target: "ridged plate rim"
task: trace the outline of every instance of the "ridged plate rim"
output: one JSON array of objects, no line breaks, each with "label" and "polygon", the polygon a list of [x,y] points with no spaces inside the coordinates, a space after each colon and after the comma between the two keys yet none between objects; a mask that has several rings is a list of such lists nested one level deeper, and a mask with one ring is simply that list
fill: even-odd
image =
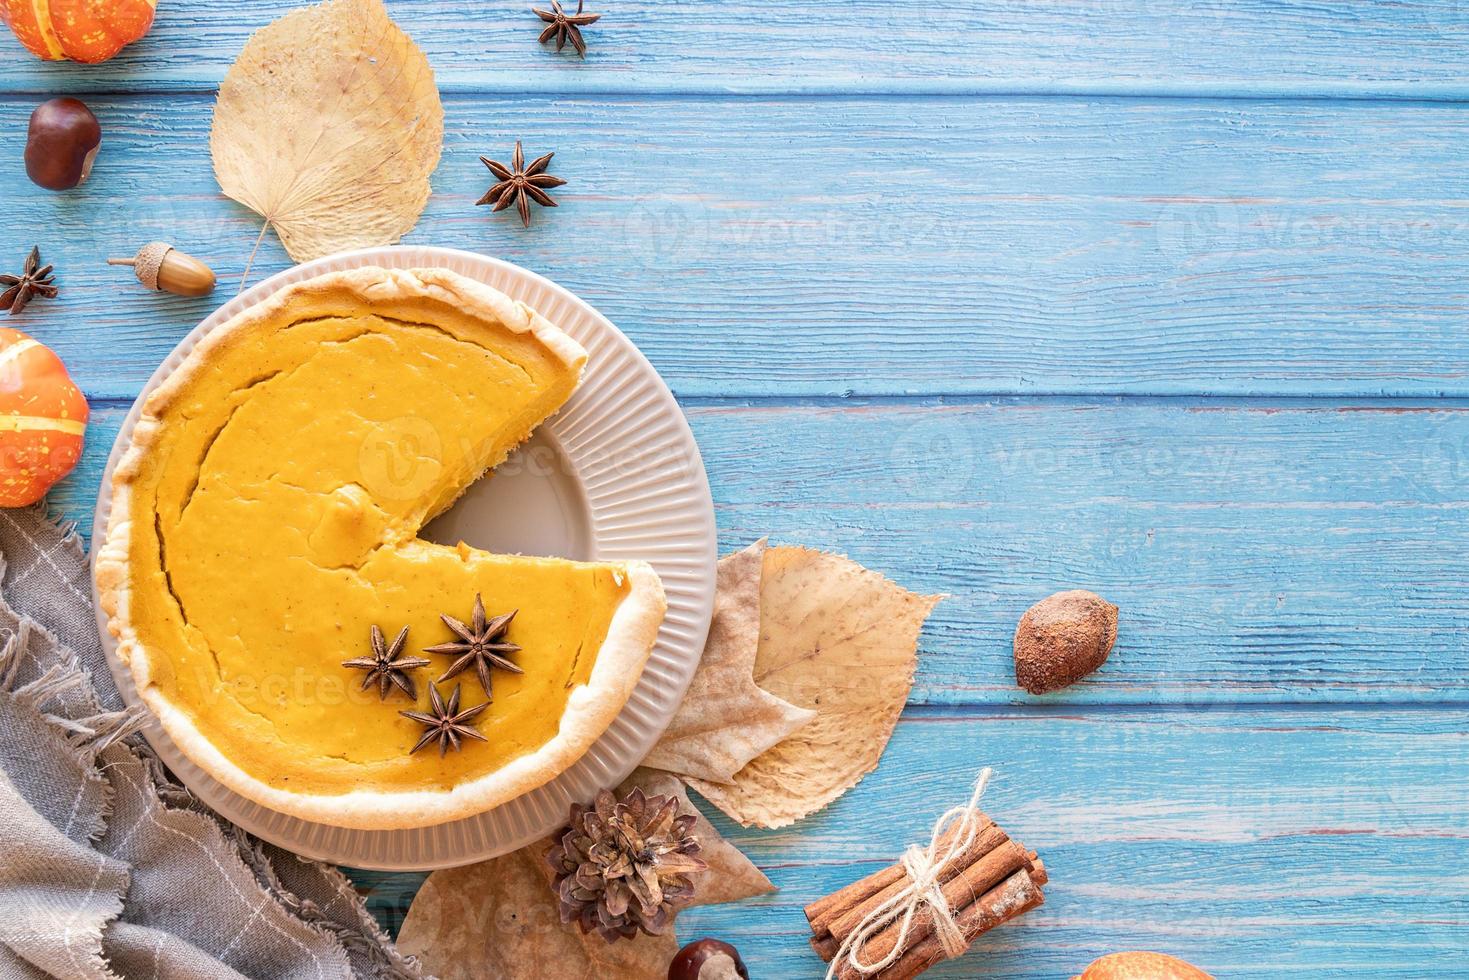
[{"label": "ridged plate rim", "polygon": [[[142,734],[183,783],[219,813],[255,835],[308,858],[375,870],[428,870],[471,863],[514,850],[554,830],[573,800],[588,800],[599,787],[619,783],[650,750],[675,713],[701,656],[713,608],[717,541],[712,498],[696,441],[673,395],[646,357],[604,315],[566,289],[514,263],[457,249],[422,246],[390,246],[343,253],[299,265],[267,279],[221,306],[183,338],[150,378],[127,415],[112,448],[99,491],[93,534],[105,533],[110,512],[112,474],[145,400],[209,331],[286,286],[327,272],[377,265],[389,268],[446,268],[488,284],[536,309],[588,348],[589,358],[582,385],[558,414],[542,426],[563,449],[588,504],[594,558],[647,560],[657,569],[667,589],[669,609],[650,660],[628,704],[607,731],[577,763],[545,785],[499,807],[470,818],[415,830],[361,831],[308,822],[268,809],[232,792],[186,758],[151,716]],[[122,697],[132,706],[142,702],[96,604],[103,646]],[[646,469],[618,472],[626,460],[651,460]]]}]

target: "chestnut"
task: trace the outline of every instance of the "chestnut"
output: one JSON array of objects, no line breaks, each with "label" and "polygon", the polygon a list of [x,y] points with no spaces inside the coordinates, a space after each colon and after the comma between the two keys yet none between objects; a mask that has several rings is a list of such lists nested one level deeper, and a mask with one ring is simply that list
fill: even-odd
[{"label": "chestnut", "polygon": [[98,120],[88,107],[77,98],[63,97],[49,100],[37,107],[31,116],[24,156],[27,174],[34,183],[49,190],[62,191],[77,187],[86,180],[101,142],[101,129]]},{"label": "chestnut", "polygon": [[702,938],[683,947],[670,963],[667,980],[749,980],[749,974],[736,949],[730,944],[711,938]]}]

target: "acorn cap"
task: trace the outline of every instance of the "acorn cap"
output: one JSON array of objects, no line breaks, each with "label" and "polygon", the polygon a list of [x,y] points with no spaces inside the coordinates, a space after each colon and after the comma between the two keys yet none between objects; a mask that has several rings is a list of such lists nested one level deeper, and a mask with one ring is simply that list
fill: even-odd
[{"label": "acorn cap", "polygon": [[170,244],[155,241],[147,244],[140,249],[134,260],[134,269],[137,279],[146,287],[156,291],[161,289],[158,278],[164,259],[169,252],[174,250]]}]

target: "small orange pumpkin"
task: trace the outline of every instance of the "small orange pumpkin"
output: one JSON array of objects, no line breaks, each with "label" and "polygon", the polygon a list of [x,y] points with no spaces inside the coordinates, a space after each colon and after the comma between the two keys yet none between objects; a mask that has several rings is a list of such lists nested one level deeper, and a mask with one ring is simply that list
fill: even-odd
[{"label": "small orange pumpkin", "polygon": [[0,327],[0,507],[24,506],[38,501],[51,486],[71,472],[81,456],[89,410],[84,396],[74,384],[60,358],[46,346],[17,330]]},{"label": "small orange pumpkin", "polygon": [[146,35],[152,26],[157,0],[0,0],[0,16],[29,51],[45,60],[70,60],[87,63],[103,62],[113,57],[124,47]]}]

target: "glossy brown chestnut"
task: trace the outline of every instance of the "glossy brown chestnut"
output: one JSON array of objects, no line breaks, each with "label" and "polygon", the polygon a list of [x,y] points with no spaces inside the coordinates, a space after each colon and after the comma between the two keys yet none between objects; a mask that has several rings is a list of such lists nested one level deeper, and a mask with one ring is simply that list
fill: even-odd
[{"label": "glossy brown chestnut", "polygon": [[730,944],[711,938],[702,938],[683,947],[670,963],[668,980],[749,980],[749,974],[736,949]]},{"label": "glossy brown chestnut", "polygon": [[49,100],[36,108],[31,117],[24,156],[27,174],[34,183],[49,190],[62,191],[77,187],[86,180],[101,142],[101,129],[98,120],[88,107],[76,98],[64,97]]}]

